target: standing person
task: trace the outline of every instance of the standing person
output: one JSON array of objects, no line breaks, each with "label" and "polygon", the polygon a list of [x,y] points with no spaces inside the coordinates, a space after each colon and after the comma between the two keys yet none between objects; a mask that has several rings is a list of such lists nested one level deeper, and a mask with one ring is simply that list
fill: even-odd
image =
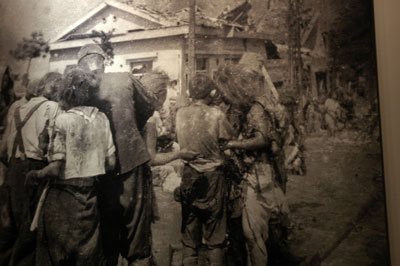
[{"label": "standing person", "polygon": [[90,98],[89,91],[93,87],[94,74],[84,72],[80,70],[74,70],[65,77],[60,97],[66,111],[56,118],[54,138],[51,143],[49,154],[50,165],[42,169],[30,171],[28,175],[32,178],[42,179],[46,177],[52,177],[49,190],[42,208],[42,215],[39,227],[39,236],[37,256],[37,264],[42,266],[59,265],[94,266],[101,265],[101,248],[96,185],[97,177],[105,174],[107,170],[112,170],[115,165],[115,147],[113,143],[111,130],[107,117],[95,107],[87,106]]},{"label": "standing person", "polygon": [[60,113],[58,104],[44,97],[45,84],[50,81],[44,78],[39,82],[32,82],[28,89],[26,98],[30,100],[24,104],[24,100],[18,101],[13,104],[10,109],[7,118],[7,126],[3,138],[1,146],[1,153],[2,161],[8,165],[5,181],[1,188],[3,195],[6,195],[7,200],[1,203],[2,215],[0,221],[0,265],[34,265],[35,250],[36,244],[36,234],[29,230],[36,205],[42,189],[42,187],[38,185],[30,183],[26,175],[28,171],[45,167],[47,163],[48,142],[52,134],[52,130],[56,116]]},{"label": "standing person", "polygon": [[187,149],[199,153],[199,157],[185,163],[180,190],[180,195],[182,207],[182,226],[181,230],[183,246],[183,266],[198,265],[199,248],[203,242],[206,246],[209,263],[213,266],[224,266],[224,254],[223,250],[225,242],[227,216],[226,195],[227,189],[223,170],[224,164],[224,157],[219,142],[230,140],[233,135],[233,130],[224,113],[218,108],[209,106],[212,100],[211,93],[215,88],[214,84],[208,76],[203,74],[199,74],[190,82],[189,91],[193,101],[189,106],[181,108],[177,113],[176,124],[177,140],[182,149]]},{"label": "standing person", "polygon": [[[237,65],[229,65],[219,68],[216,77],[218,88],[224,102],[231,106],[228,110],[240,110],[243,114],[243,118],[237,127],[240,133],[238,139],[229,141],[224,147],[238,154],[240,158],[243,178],[245,183],[242,189],[244,200],[242,215],[242,225],[247,247],[248,265],[255,266],[267,266],[269,251],[266,244],[270,234],[271,220],[281,223],[280,217],[286,217],[289,211],[283,190],[282,180],[284,181],[281,170],[279,169],[281,154],[280,147],[281,139],[276,130],[277,122],[274,118],[283,118],[282,108],[273,103],[272,94],[264,93],[260,94],[260,88],[264,85],[262,73],[255,67],[240,63]],[[275,113],[269,112],[267,110],[275,110]]]},{"label": "standing person", "polygon": [[324,116],[326,125],[327,125],[329,136],[334,137],[337,130],[338,120],[340,116],[341,109],[340,105],[337,100],[337,96],[334,92],[331,97],[327,99],[324,103],[324,107],[326,111]]},{"label": "standing person", "polygon": [[151,246],[151,224],[153,213],[152,208],[153,202],[151,173],[148,164],[151,158],[140,132],[145,125],[149,117],[153,114],[156,97],[152,92],[147,89],[129,73],[104,73],[104,66],[105,54],[98,44],[90,44],[82,47],[78,54],[78,67],[94,72],[100,85],[97,95],[93,95],[93,104],[106,114],[110,122],[116,148],[117,160],[116,175],[110,175],[101,180],[99,191],[99,201],[101,220],[104,229],[102,233],[104,239],[103,243],[108,265],[117,265],[119,253],[128,261],[129,265],[151,265],[152,261]]}]

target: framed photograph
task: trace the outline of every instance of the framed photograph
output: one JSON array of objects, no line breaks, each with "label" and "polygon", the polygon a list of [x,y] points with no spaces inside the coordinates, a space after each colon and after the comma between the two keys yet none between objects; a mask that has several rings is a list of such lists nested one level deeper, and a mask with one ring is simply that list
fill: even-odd
[{"label": "framed photograph", "polygon": [[390,265],[382,153],[374,22],[374,8],[372,0],[118,0],[45,0],[38,2],[15,0],[0,3],[1,144],[0,155],[0,265],[227,265],[231,266],[286,265],[341,265],[345,266]]}]

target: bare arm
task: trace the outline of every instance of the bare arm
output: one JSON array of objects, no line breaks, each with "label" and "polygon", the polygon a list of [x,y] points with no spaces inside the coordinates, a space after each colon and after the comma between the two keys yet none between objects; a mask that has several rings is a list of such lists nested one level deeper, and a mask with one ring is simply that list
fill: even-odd
[{"label": "bare arm", "polygon": [[65,161],[59,160],[52,162],[44,168],[40,170],[34,170],[30,171],[27,175],[29,177],[36,177],[42,179],[40,178],[49,177],[56,177],[60,175],[61,169],[63,166]]},{"label": "bare arm", "polygon": [[251,150],[258,149],[266,146],[267,144],[264,137],[260,132],[256,132],[252,138],[240,140],[235,140],[229,141],[225,147],[227,149],[232,149],[236,148],[240,149]]}]

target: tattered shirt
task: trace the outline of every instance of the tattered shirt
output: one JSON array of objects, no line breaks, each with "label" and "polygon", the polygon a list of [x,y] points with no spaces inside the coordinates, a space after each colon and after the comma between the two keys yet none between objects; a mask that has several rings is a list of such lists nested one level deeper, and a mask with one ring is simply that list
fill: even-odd
[{"label": "tattered shirt", "polygon": [[95,107],[89,107],[84,106],[73,108],[58,116],[55,123],[55,136],[50,148],[50,161],[65,160],[65,169],[62,178],[67,179],[81,177],[90,177],[105,174],[106,170],[106,159],[114,154],[115,150],[109,121],[106,116]]},{"label": "tattered shirt", "polygon": [[212,107],[201,103],[194,103],[187,107],[182,108],[177,112],[176,125],[177,137],[181,150],[185,148],[191,151],[197,152],[201,155],[194,160],[189,162],[189,165],[200,172],[209,172],[213,171],[223,164],[224,160],[219,141],[222,140],[229,140],[233,137],[234,133],[231,125],[228,121],[225,114],[221,110],[216,107]]},{"label": "tattered shirt", "polygon": [[266,144],[265,146],[256,150],[248,151],[244,154],[244,160],[248,165],[248,170],[245,177],[251,186],[262,190],[263,189],[269,186],[273,186],[275,177],[275,173],[270,156],[270,146],[272,141],[276,141],[276,138],[273,125],[272,120],[261,104],[255,103],[252,106],[246,117],[247,124],[244,127],[244,138],[252,138],[256,132],[260,133],[264,137]]}]

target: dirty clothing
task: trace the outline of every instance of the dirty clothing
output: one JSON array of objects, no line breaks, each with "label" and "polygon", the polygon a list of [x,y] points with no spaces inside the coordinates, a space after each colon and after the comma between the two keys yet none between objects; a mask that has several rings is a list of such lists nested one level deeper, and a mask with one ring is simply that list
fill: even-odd
[{"label": "dirty clothing", "polygon": [[243,135],[247,138],[253,137],[255,132],[261,133],[265,139],[267,145],[259,149],[245,152],[244,157],[247,166],[247,170],[244,176],[248,187],[245,191],[245,204],[243,209],[242,220],[243,230],[246,240],[248,255],[248,265],[256,266],[261,265],[265,266],[268,258],[266,244],[268,237],[268,232],[269,220],[274,213],[288,212],[287,206],[283,192],[276,182],[276,172],[273,163],[273,158],[270,145],[276,136],[273,128],[271,119],[265,111],[261,104],[254,103],[247,115]]},{"label": "dirty clothing", "polygon": [[50,152],[49,161],[61,160],[65,161],[65,169],[62,178],[67,179],[81,177],[90,177],[105,174],[105,168],[106,158],[112,156],[115,152],[115,147],[113,141],[109,122],[106,116],[95,107],[76,107],[70,109],[57,117],[55,125],[55,137],[52,143]]},{"label": "dirty clothing", "polygon": [[102,231],[104,249],[108,260],[111,265],[116,265],[119,253],[131,263],[150,263],[151,255],[151,227],[152,205],[149,198],[152,193],[151,173],[146,163],[151,159],[142,136],[140,132],[144,127],[148,118],[152,116],[157,101],[155,95],[144,87],[138,80],[128,73],[103,73],[97,99],[92,103],[106,114],[110,122],[116,149],[118,174],[100,181],[99,199],[100,203],[101,222],[107,229],[112,227],[118,229]]},{"label": "dirty clothing", "polygon": [[197,158],[189,162],[190,166],[200,172],[209,172],[213,171],[223,164],[224,160],[219,144],[219,140],[223,139],[228,140],[232,138],[233,134],[233,129],[227,120],[225,115],[221,110],[216,107],[211,107],[201,103],[194,103],[187,107],[182,108],[178,111],[176,121],[177,138],[181,149],[186,148],[190,150],[201,154],[201,158]]},{"label": "dirty clothing", "polygon": [[223,255],[222,248],[225,241],[227,217],[226,196],[226,183],[223,170],[224,160],[219,144],[219,140],[228,140],[232,138],[233,134],[233,130],[226,118],[225,114],[217,108],[208,106],[202,103],[195,103],[191,105],[180,109],[177,114],[176,125],[178,142],[181,147],[199,153],[202,158],[193,160],[185,165],[183,172],[182,182],[180,187],[182,208],[182,226],[181,230],[184,247],[183,256],[183,265],[197,265],[198,257],[198,249],[203,242],[208,247],[207,255],[211,265],[223,265]]},{"label": "dirty clothing", "polygon": [[97,195],[95,187],[95,177],[86,177],[84,178],[74,178],[63,180],[56,180],[51,186],[48,192],[42,211],[38,226],[38,234],[36,264],[43,266],[69,265],[86,266],[99,266],[102,259],[101,254],[100,228],[97,205]]},{"label": "dirty clothing", "polygon": [[5,183],[1,186],[1,193],[5,200],[1,202],[2,216],[0,222],[1,234],[5,234],[0,237],[0,259],[1,265],[33,265],[34,263],[36,234],[29,230],[38,200],[42,190],[42,186],[30,184],[29,180],[26,179],[26,174],[31,170],[36,170],[45,167],[47,163],[46,156],[49,139],[52,133],[52,127],[55,117],[60,111],[57,103],[49,101],[43,97],[35,97],[23,105],[23,101],[14,103],[10,109],[7,118],[7,127],[3,138],[2,153],[7,154],[7,161],[9,165],[6,175]]},{"label": "dirty clothing", "polygon": [[99,217],[98,213],[96,184],[97,176],[106,173],[106,159],[114,154],[115,148],[111,136],[111,131],[108,120],[104,114],[94,107],[81,106],[73,108],[58,116],[55,123],[55,132],[54,140],[51,144],[49,157],[50,161],[64,160],[64,170],[61,174],[50,186],[43,208],[43,215],[38,234],[40,242],[45,243],[38,246],[37,265],[99,265],[101,250]]}]

